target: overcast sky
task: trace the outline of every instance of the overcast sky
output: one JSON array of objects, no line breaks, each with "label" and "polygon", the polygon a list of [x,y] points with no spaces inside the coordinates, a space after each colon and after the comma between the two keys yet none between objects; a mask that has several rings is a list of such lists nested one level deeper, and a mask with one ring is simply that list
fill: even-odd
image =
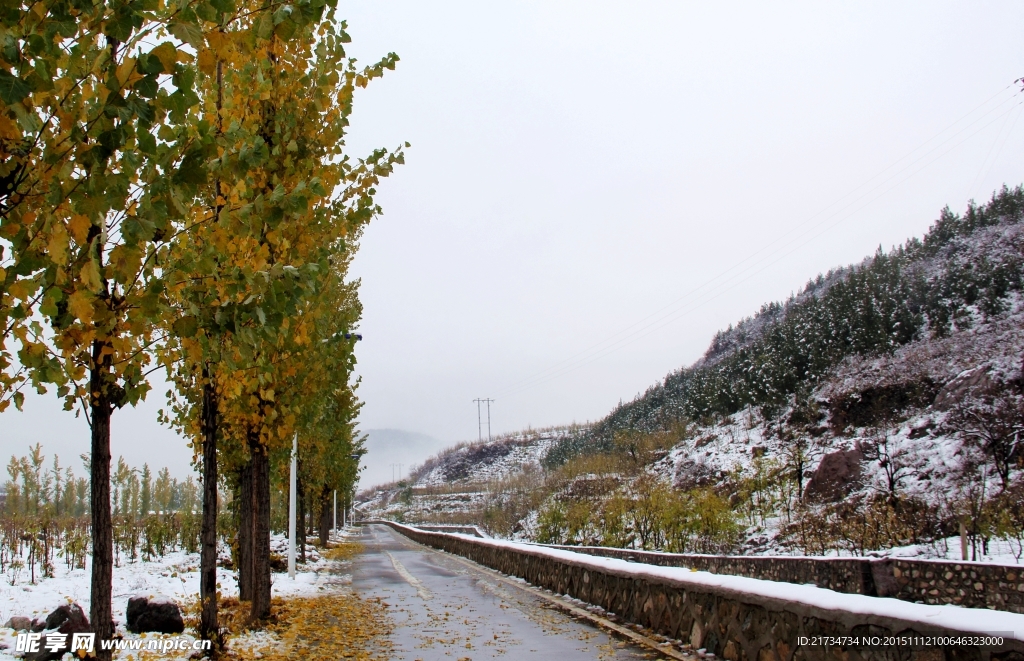
[{"label": "overcast sky", "polygon": [[[593,420],[703,353],[715,331],[800,288],[812,276],[925,232],[944,204],[961,211],[969,199],[985,200],[1001,183],[1024,183],[1022,99],[1012,81],[1024,74],[1024,4],[1018,2],[820,3],[547,2],[342,2],[353,40],[350,52],[366,64],[392,50],[402,57],[397,69],[357,96],[350,147],[353,156],[410,141],[406,164],[379,188],[385,213],[368,228],[354,266],[365,310],[358,353],[364,428],[405,429],[453,442],[477,437],[476,397],[491,397],[493,432]],[[114,452],[186,473],[190,456],[183,442],[153,420],[164,388],[159,386],[144,410],[114,415]],[[4,444],[17,453],[35,439],[71,458],[87,448],[87,431],[47,401],[31,400],[26,414],[3,413]]]}]

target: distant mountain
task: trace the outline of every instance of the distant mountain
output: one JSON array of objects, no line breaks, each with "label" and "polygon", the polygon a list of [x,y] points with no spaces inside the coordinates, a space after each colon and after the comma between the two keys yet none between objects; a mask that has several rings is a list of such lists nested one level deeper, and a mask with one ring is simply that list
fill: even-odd
[{"label": "distant mountain", "polygon": [[398,467],[392,468],[392,464],[402,464],[402,475],[407,477],[414,465],[420,464],[450,444],[425,434],[397,429],[372,429],[366,431],[368,436],[366,447],[368,451],[363,460],[365,467],[361,474],[359,486],[362,490],[375,485],[388,483],[398,478]]}]

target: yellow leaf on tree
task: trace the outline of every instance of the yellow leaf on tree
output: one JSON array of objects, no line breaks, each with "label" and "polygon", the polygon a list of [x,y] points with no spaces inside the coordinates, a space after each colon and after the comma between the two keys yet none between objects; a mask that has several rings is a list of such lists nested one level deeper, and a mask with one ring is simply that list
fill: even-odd
[{"label": "yellow leaf on tree", "polygon": [[92,292],[96,292],[100,291],[102,284],[98,265],[95,259],[89,259],[82,268],[79,275],[82,282],[85,287]]},{"label": "yellow leaf on tree", "polygon": [[216,67],[216,58],[212,51],[208,49],[202,49],[198,55],[198,66],[201,71],[207,74],[213,74]]},{"label": "yellow leaf on tree", "polygon": [[52,261],[59,265],[63,265],[67,263],[67,258],[69,243],[69,238],[67,233],[62,224],[56,223],[48,241],[46,250]]},{"label": "yellow leaf on tree", "polygon": [[21,279],[23,280],[18,280],[11,284],[8,289],[9,294],[16,300],[25,300],[35,289],[34,283],[30,280]]},{"label": "yellow leaf on tree", "polygon": [[133,57],[126,57],[116,69],[116,76],[119,83],[122,87],[126,87],[143,77],[136,69],[136,59]]},{"label": "yellow leaf on tree", "polygon": [[68,304],[69,311],[77,318],[86,324],[91,323],[93,316],[93,301],[94,297],[90,292],[78,290],[69,297]]},{"label": "yellow leaf on tree", "polygon": [[206,36],[207,43],[212,51],[223,58],[227,55],[227,51],[231,42],[229,37],[226,33],[219,31],[211,31]]},{"label": "yellow leaf on tree", "polygon": [[88,233],[92,225],[91,221],[88,216],[76,214],[72,216],[68,223],[68,229],[76,243],[81,244],[87,243]]},{"label": "yellow leaf on tree", "polygon": [[173,73],[177,57],[177,52],[174,46],[171,42],[163,42],[149,53],[158,58],[165,72],[169,73]]}]

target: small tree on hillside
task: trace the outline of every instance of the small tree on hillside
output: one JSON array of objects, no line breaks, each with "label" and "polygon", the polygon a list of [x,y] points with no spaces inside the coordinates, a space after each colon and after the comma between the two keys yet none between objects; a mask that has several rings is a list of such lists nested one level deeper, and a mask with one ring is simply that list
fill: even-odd
[{"label": "small tree on hillside", "polygon": [[963,399],[955,404],[944,424],[946,429],[960,436],[965,450],[980,452],[991,464],[995,472],[999,476],[1002,490],[1009,488],[1013,472],[1020,468],[1024,456],[1024,397],[1008,389],[994,392],[980,393]]},{"label": "small tree on hillside", "polygon": [[1024,507],[1020,507],[1024,499],[1024,482],[1018,480],[1011,487],[1005,490],[996,498],[991,501],[990,506],[994,511],[993,515],[995,531],[1001,537],[1007,540],[1016,559],[1019,564],[1024,554]]},{"label": "small tree on hillside", "polygon": [[899,493],[904,481],[916,472],[911,461],[912,457],[902,438],[898,437],[898,429],[883,427],[874,430],[860,445],[861,451],[866,460],[876,462],[882,471],[884,482],[884,488],[890,505],[898,509]]}]

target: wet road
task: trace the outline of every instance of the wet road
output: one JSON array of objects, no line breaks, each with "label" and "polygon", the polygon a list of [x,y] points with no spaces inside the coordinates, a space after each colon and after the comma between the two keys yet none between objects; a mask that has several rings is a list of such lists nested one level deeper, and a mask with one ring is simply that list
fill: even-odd
[{"label": "wet road", "polygon": [[360,540],[366,551],[355,558],[352,570],[353,587],[366,598],[379,598],[387,604],[395,626],[391,638],[394,659],[413,661],[506,659],[549,659],[561,661],[645,659],[659,658],[655,654],[618,641],[595,627],[573,619],[534,594],[504,582],[455,558],[413,543],[384,525],[363,526]]}]

